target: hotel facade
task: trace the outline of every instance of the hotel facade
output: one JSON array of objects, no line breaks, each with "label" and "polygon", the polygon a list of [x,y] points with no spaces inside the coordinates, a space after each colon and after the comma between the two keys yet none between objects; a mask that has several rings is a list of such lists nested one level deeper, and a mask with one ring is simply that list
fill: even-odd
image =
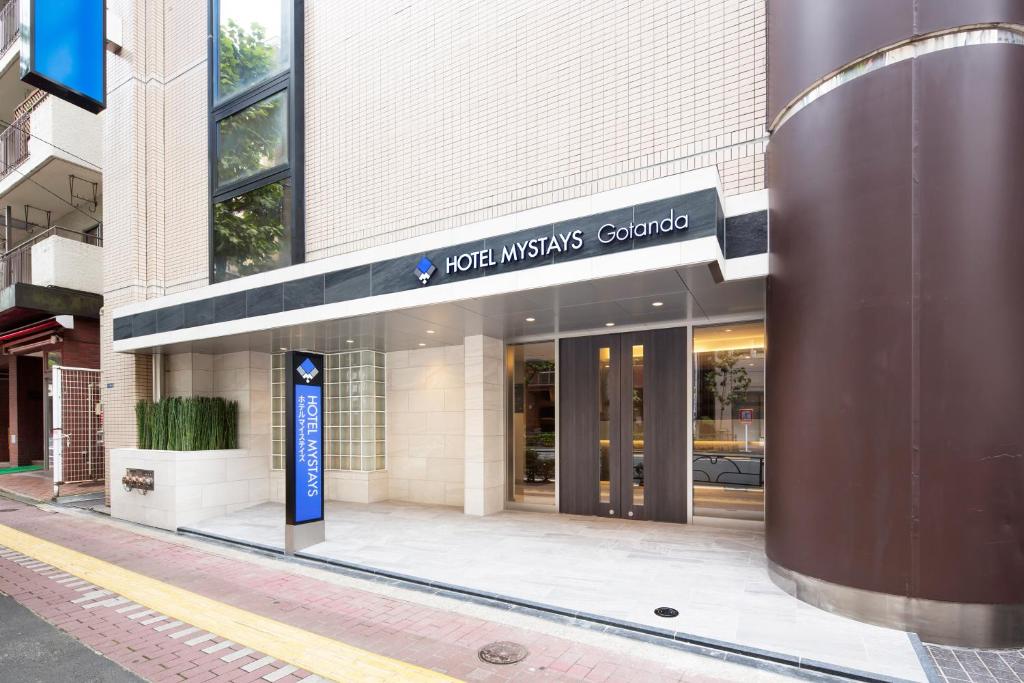
[{"label": "hotel facade", "polygon": [[[101,319],[104,426],[114,514],[165,528],[287,497],[289,351],[323,353],[323,488],[327,500],[442,505],[480,516],[514,509],[683,524],[764,525],[768,571],[776,585],[821,608],[951,643],[993,647],[1024,643],[1024,438],[1018,388],[1024,373],[1023,269],[1024,159],[1024,8],[1016,1],[894,0],[711,0],[566,3],[506,2],[333,3],[296,0],[109,0],[124,25],[124,49],[108,59],[108,109],[104,116],[104,308]],[[136,445],[135,403],[173,396],[217,396],[239,402],[240,457],[218,459],[222,480],[160,508],[120,490],[125,458]]]}]

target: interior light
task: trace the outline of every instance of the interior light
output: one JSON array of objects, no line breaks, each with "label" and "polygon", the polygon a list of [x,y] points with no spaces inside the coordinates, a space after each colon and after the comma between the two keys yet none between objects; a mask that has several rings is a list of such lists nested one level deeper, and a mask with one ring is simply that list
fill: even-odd
[{"label": "interior light", "polygon": [[730,333],[734,330],[730,329],[725,329],[724,331],[727,333]]},{"label": "interior light", "polygon": [[425,331],[427,332],[425,333],[430,334],[435,334],[435,330],[429,329]]},{"label": "interior light", "polygon": [[533,317],[528,317],[524,319],[527,322],[534,322],[537,320]]},{"label": "interior light", "polygon": [[651,304],[654,307],[660,307],[664,305],[663,302],[660,301],[656,301]]},{"label": "interior light", "polygon": [[422,342],[417,345],[420,347],[425,347],[426,345],[426,343],[422,343]]},{"label": "interior light", "polygon": [[286,351],[288,350],[287,347],[280,347],[280,351]]},{"label": "interior light", "polygon": [[354,340],[350,339],[346,339],[346,343],[349,344],[353,344],[354,342]]},{"label": "interior light", "polygon": [[604,324],[607,327],[614,327],[616,323],[612,322],[608,322]]}]

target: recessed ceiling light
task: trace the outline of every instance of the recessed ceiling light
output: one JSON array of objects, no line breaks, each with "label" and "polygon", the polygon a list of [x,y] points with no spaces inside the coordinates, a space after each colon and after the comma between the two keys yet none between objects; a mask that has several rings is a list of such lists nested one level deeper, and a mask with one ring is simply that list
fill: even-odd
[{"label": "recessed ceiling light", "polygon": [[354,340],[352,339],[346,339],[346,343],[349,344],[353,344],[354,342]]},{"label": "recessed ceiling light", "polygon": [[417,344],[419,345],[417,346],[421,347],[425,347],[426,345],[426,343],[421,343],[423,342]]},{"label": "recessed ceiling light", "polygon": [[727,333],[730,333],[734,330],[730,329],[725,329],[726,334]]},{"label": "recessed ceiling light", "polygon": [[286,351],[289,349],[286,347],[280,347],[280,351]]},{"label": "recessed ceiling light", "polygon": [[612,322],[608,322],[604,324],[607,327],[614,327],[616,323]]},{"label": "recessed ceiling light", "polygon": [[524,319],[527,322],[534,322],[537,320],[533,317],[528,317]]},{"label": "recessed ceiling light", "polygon": [[425,331],[427,332],[425,333],[430,334],[435,334],[435,330],[429,329]]},{"label": "recessed ceiling light", "polygon": [[660,307],[664,305],[664,303],[660,301],[656,301],[651,304],[654,307]]}]

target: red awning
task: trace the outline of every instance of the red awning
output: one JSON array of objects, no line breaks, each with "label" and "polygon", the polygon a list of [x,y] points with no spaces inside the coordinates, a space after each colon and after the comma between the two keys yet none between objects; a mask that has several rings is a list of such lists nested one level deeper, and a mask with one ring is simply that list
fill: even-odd
[{"label": "red awning", "polygon": [[9,353],[14,346],[20,347],[31,342],[35,342],[34,347],[47,345],[48,338],[54,339],[54,342],[59,341],[59,337],[54,338],[53,335],[65,329],[72,329],[74,325],[73,316],[57,316],[32,323],[12,330],[0,332],[0,343],[5,353]]}]

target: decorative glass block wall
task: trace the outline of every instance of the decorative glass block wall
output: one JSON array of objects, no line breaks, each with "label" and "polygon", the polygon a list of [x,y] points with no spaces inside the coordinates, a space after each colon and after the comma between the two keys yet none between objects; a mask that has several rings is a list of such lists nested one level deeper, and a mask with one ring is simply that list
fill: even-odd
[{"label": "decorative glass block wall", "polygon": [[[386,469],[385,440],[385,353],[365,349],[325,354],[326,377],[324,385],[325,405],[325,469],[339,471],[376,471]],[[272,397],[273,423],[272,468],[284,470],[285,442],[285,401],[284,354],[279,353],[272,356]]]},{"label": "decorative glass block wall", "polygon": [[384,391],[385,353],[369,350],[360,350],[326,355],[327,376],[325,389],[327,417],[326,469],[360,471],[385,470],[385,395]]},{"label": "decorative glass block wall", "polygon": [[286,355],[282,353],[271,354],[271,399],[272,421],[272,469],[281,470],[285,469],[285,375],[284,364]]}]

